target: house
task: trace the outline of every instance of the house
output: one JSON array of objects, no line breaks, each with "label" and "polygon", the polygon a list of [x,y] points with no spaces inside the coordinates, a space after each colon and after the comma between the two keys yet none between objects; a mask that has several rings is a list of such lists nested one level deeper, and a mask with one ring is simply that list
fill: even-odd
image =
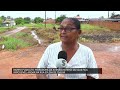
[{"label": "house", "polygon": [[120,14],[116,14],[118,15],[111,16],[111,19],[120,19]]},{"label": "house", "polygon": [[5,26],[15,26],[16,25],[15,21],[11,18],[8,19],[8,18],[2,22],[2,25]]},{"label": "house", "polygon": [[[47,24],[54,24],[55,23],[55,19],[49,18],[47,18],[46,21]],[[44,22],[45,24],[45,19]]]},{"label": "house", "polygon": [[116,22],[120,22],[120,19],[105,19],[105,21]]},{"label": "house", "polygon": [[104,21],[116,22],[120,22],[120,14],[116,14],[118,15],[111,16],[111,18],[104,19],[106,20]]},{"label": "house", "polygon": [[93,21],[101,21],[101,19],[97,18],[91,18],[88,20]]},{"label": "house", "polygon": [[78,15],[73,18],[77,18],[81,23],[88,23],[89,20],[87,19],[82,18]]}]

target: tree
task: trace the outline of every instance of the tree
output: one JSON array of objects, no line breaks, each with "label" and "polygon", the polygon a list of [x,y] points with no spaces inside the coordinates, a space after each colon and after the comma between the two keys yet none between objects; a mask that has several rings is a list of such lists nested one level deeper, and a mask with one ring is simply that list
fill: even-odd
[{"label": "tree", "polygon": [[60,17],[57,17],[56,22],[60,22],[59,23],[63,21],[66,17],[65,15],[61,15]]},{"label": "tree", "polygon": [[39,23],[43,22],[44,19],[40,17],[35,17],[34,19],[34,23]]},{"label": "tree", "polygon": [[104,16],[100,16],[102,17],[99,17],[99,19],[104,19]]},{"label": "tree", "polygon": [[31,22],[31,18],[29,17],[25,17],[24,19],[24,23],[27,24],[29,24]]},{"label": "tree", "polygon": [[5,16],[1,16],[2,20],[5,21],[6,19],[6,17]]},{"label": "tree", "polygon": [[4,20],[5,22],[6,17],[2,16],[0,18],[0,25],[1,27]]},{"label": "tree", "polygon": [[2,18],[0,16],[0,26],[2,26]]},{"label": "tree", "polygon": [[16,25],[22,24],[23,26],[24,22],[24,19],[21,17],[17,18],[15,20]]}]

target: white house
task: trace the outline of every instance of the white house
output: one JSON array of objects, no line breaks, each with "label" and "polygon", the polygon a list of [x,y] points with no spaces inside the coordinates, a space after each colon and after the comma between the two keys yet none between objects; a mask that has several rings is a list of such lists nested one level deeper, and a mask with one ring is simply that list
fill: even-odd
[{"label": "white house", "polygon": [[87,19],[82,18],[78,15],[73,18],[77,18],[80,22],[84,23],[88,23],[89,20]]},{"label": "white house", "polygon": [[3,21],[2,25],[5,26],[15,26],[16,24],[14,20],[12,19],[5,19],[7,20]]}]

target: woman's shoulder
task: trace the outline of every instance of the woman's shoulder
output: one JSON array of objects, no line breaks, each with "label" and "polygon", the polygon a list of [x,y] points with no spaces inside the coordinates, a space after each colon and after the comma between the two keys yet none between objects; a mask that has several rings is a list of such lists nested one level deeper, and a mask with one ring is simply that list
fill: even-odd
[{"label": "woman's shoulder", "polygon": [[48,48],[55,48],[60,47],[61,43],[62,42],[55,42],[57,43],[53,43],[48,46]]}]

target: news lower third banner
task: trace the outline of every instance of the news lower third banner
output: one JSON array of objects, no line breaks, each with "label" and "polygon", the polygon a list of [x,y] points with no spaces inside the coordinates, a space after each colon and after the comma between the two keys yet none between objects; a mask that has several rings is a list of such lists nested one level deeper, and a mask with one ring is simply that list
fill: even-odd
[{"label": "news lower third banner", "polygon": [[12,68],[12,74],[102,74],[102,68]]}]

